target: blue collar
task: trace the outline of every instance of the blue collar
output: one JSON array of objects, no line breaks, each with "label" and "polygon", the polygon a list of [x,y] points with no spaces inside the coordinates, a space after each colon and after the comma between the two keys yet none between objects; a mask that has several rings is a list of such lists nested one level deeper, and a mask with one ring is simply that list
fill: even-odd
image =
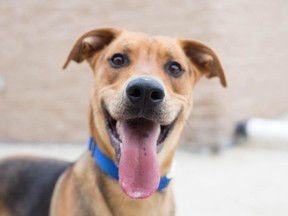
[{"label": "blue collar", "polygon": [[[119,180],[118,169],[117,165],[109,158],[102,152],[94,140],[93,137],[91,137],[89,143],[89,151],[91,151],[93,157],[100,168],[103,172],[114,179],[118,181]],[[160,182],[157,190],[160,191],[161,191],[167,188],[171,179],[171,177],[169,176],[163,176],[160,178]]]}]

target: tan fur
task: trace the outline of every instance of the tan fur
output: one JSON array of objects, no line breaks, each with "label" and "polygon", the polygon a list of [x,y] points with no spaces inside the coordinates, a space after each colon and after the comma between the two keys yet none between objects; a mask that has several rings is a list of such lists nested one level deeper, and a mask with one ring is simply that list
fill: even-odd
[{"label": "tan fur", "polygon": [[3,216],[11,216],[9,212],[8,211],[4,206],[0,205],[0,215]]},{"label": "tan fur", "polygon": [[[84,155],[73,168],[74,177],[66,174],[65,174],[63,179],[61,179],[57,186],[55,196],[58,200],[53,200],[51,215],[99,215],[116,216],[125,215],[129,216],[136,215],[142,216],[147,215],[172,215],[172,209],[174,206],[171,189],[166,192],[164,197],[162,194],[157,194],[145,200],[132,200],[126,197],[119,187],[116,186],[114,180],[103,176],[98,169],[96,175],[88,170],[95,170],[95,162],[91,159],[90,155]],[[79,189],[84,197],[79,198]],[[99,177],[104,179],[99,180]]]},{"label": "tan fur", "polygon": [[[213,51],[201,43],[189,40],[158,37],[153,38],[143,34],[123,31],[115,29],[99,29],[87,33],[78,40],[71,52],[64,67],[68,65],[70,60],[81,62],[86,59],[94,72],[94,80],[90,110],[90,125],[91,133],[104,153],[111,158],[115,158],[115,153],[109,142],[105,126],[101,102],[109,102],[109,109],[114,118],[119,118],[117,111],[121,105],[124,87],[131,78],[145,75],[154,77],[164,84],[167,99],[163,108],[169,114],[162,120],[163,124],[168,123],[175,119],[177,114],[181,113],[173,131],[165,142],[165,146],[159,154],[159,161],[161,169],[161,175],[165,175],[169,171],[180,134],[192,108],[192,88],[202,75],[209,77],[219,76],[222,84],[226,86],[225,78],[219,61]],[[131,200],[122,192],[117,182],[105,176],[98,170],[92,157],[87,153],[69,170],[64,173],[58,183],[55,191],[51,208],[51,216],[79,215],[132,216],[174,215],[174,203],[172,194],[171,183],[165,192],[157,192],[145,200]],[[123,49],[132,53],[134,60],[133,66],[121,71],[121,76],[113,71],[106,63],[106,59],[114,53],[123,52]],[[185,66],[186,76],[173,81],[163,71],[164,59],[171,55]]]},{"label": "tan fur", "polygon": [[[107,105],[114,119],[121,118],[121,107],[123,99],[123,91],[129,80],[139,76],[151,76],[164,84],[166,99],[162,109],[167,113],[161,121],[165,124],[170,123],[179,115],[174,129],[165,142],[164,146],[158,156],[162,176],[169,172],[180,134],[192,108],[193,85],[204,75],[210,77],[218,76],[223,86],[226,86],[226,80],[220,63],[214,52],[209,48],[201,43],[185,39],[174,39],[163,37],[151,37],[144,34],[119,30],[111,29],[97,29],[84,34],[75,44],[65,64],[64,69],[72,59],[79,63],[86,59],[90,65],[94,73],[89,119],[91,134],[97,142],[102,151],[112,159],[115,158],[115,152],[111,145],[106,131],[103,111],[101,106],[103,102]],[[174,204],[171,183],[165,192],[157,192],[147,199],[141,200],[131,200],[122,192],[117,182],[110,178],[103,175],[96,165],[90,154],[87,153],[69,170],[64,173],[58,183],[53,198],[51,209],[51,216],[95,215],[108,216],[171,216],[175,214]],[[132,65],[117,72],[107,64],[107,60],[113,53],[128,52],[133,58]],[[185,73],[181,78],[173,79],[163,72],[163,65],[168,58],[176,59],[184,67]]]}]

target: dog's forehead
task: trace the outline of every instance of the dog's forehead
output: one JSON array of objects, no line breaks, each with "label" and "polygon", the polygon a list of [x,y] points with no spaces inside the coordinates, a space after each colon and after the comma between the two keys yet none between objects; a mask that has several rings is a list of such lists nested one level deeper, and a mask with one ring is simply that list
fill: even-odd
[{"label": "dog's forehead", "polygon": [[176,54],[182,50],[176,38],[173,38],[161,36],[152,36],[142,33],[137,32],[133,32],[123,31],[115,41],[114,43],[114,47],[120,48],[124,49],[128,51],[141,51],[148,50],[153,52],[154,51],[158,53],[163,53],[163,54],[172,56]]}]

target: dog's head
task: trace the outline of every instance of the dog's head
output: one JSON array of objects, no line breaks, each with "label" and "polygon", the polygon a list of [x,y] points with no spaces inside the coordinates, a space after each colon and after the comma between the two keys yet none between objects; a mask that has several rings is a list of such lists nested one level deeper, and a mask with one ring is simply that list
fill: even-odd
[{"label": "dog's head", "polygon": [[225,77],[220,63],[214,52],[202,43],[186,39],[175,39],[164,37],[151,37],[141,33],[129,32],[111,28],[93,30],[80,37],[74,46],[64,66],[64,69],[71,60],[80,63],[86,59],[93,70],[93,92],[91,100],[91,132],[102,151],[119,165],[120,186],[130,198],[144,198],[150,196],[158,187],[160,175],[165,175],[169,171],[176,146],[185,121],[189,116],[192,106],[192,97],[194,84],[203,76],[212,77],[219,77],[222,85],[226,86]]}]

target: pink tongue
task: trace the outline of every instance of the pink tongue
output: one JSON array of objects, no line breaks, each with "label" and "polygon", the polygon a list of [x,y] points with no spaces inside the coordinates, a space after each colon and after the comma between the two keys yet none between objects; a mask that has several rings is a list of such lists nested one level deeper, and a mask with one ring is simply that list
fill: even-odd
[{"label": "pink tongue", "polygon": [[119,132],[123,143],[120,161],[119,164],[119,177],[120,185],[122,189],[126,195],[133,199],[142,199],[150,196],[158,187],[160,180],[160,174],[159,167],[157,159],[157,140],[159,136],[160,130],[159,124],[154,122],[142,119],[130,121],[125,121],[121,122]]}]

